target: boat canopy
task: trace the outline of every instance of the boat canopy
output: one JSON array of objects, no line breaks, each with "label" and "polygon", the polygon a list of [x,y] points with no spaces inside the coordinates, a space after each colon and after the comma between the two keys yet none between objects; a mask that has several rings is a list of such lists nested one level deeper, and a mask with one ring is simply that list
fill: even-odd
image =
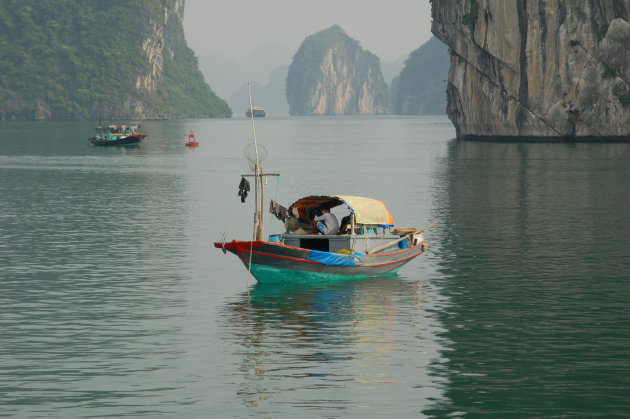
[{"label": "boat canopy", "polygon": [[289,208],[289,212],[296,208],[300,218],[307,219],[312,218],[313,211],[322,206],[326,206],[332,208],[345,204],[349,207],[350,211],[355,214],[355,220],[357,224],[363,224],[378,225],[390,227],[394,225],[394,220],[382,201],[371,198],[343,195],[337,195],[333,196],[308,196],[300,199],[294,203]]}]

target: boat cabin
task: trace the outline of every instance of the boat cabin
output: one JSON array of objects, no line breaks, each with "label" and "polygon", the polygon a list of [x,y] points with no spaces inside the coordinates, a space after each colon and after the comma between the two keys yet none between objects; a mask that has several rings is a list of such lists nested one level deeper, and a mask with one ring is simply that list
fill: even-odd
[{"label": "boat cabin", "polygon": [[264,117],[266,116],[266,112],[264,108],[260,107],[254,107],[250,110],[249,108],[246,112],[246,116],[249,117],[251,117],[253,112],[253,117]]},{"label": "boat cabin", "polygon": [[100,126],[96,127],[97,134],[106,135],[129,135],[134,133],[140,128],[136,125],[110,125],[108,126]]},{"label": "boat cabin", "polygon": [[[410,234],[406,239],[399,241],[395,240],[410,232],[406,231],[390,231],[394,224],[394,220],[382,201],[370,198],[339,195],[341,196],[311,196],[300,199],[291,205],[288,210],[288,217],[285,222],[285,231],[282,235],[271,235],[269,240],[280,241],[286,245],[306,249],[337,253],[354,252],[365,253],[380,247],[385,251],[394,251],[407,248],[423,241],[421,235],[415,236]],[[341,231],[337,234],[331,235],[322,235],[312,230],[311,222],[317,214],[317,210],[322,207],[331,208],[337,207],[344,204],[348,205],[349,215],[340,220]]]}]

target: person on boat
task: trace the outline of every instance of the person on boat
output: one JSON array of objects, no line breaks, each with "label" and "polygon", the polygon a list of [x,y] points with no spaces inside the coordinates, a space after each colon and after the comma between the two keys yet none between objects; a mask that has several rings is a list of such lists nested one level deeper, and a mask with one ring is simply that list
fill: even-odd
[{"label": "person on boat", "polygon": [[344,217],[343,217],[341,221],[341,225],[337,234],[340,235],[347,234],[347,229],[349,228],[351,221],[351,215],[349,215]]},{"label": "person on boat", "polygon": [[295,207],[291,207],[289,210],[289,217],[286,219],[285,224],[286,232],[292,234],[307,234],[311,233],[311,222],[300,217],[298,209]]},{"label": "person on boat", "polygon": [[313,218],[312,226],[313,230],[320,233],[324,235],[336,235],[339,231],[339,223],[335,215],[331,213],[329,208],[327,206],[323,206],[319,208],[321,214]]}]

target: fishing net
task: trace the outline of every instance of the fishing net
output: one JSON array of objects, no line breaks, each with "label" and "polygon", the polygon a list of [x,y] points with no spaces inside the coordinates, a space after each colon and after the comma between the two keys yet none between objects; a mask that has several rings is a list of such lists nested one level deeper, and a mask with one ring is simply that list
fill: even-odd
[{"label": "fishing net", "polygon": [[267,151],[265,147],[259,144],[249,143],[244,149],[244,154],[248,161],[249,166],[252,171],[255,171],[256,163],[256,148],[258,151],[258,160],[259,164],[266,159],[267,155],[268,155]]}]

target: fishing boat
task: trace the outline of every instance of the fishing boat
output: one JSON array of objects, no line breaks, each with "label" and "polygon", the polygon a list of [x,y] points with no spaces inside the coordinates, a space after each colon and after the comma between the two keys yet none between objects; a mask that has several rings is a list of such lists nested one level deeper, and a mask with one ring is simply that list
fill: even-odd
[{"label": "fishing boat", "polygon": [[[239,191],[243,202],[249,188],[248,178],[254,178],[255,208],[252,240],[226,240],[225,235],[222,241],[213,243],[215,247],[236,255],[250,273],[261,283],[304,282],[329,281],[366,278],[392,274],[428,249],[423,233],[434,225],[421,229],[412,228],[394,229],[394,219],[382,201],[372,198],[350,195],[310,195],[299,199],[286,208],[272,200],[268,210],[284,223],[284,232],[264,237],[263,187],[267,178],[280,175],[276,173],[262,173],[261,162],[267,155],[266,149],[257,143],[252,116],[252,127],[254,142],[246,147],[245,154],[254,173],[242,175]],[[322,208],[329,210],[343,205],[347,207],[348,215],[342,218],[341,229],[330,234],[318,234],[313,223],[315,213]]]},{"label": "fishing boat", "polygon": [[193,132],[191,130],[187,137],[189,139],[188,140],[185,144],[185,146],[193,148],[195,148],[199,146],[199,144],[196,140],[195,134]]},{"label": "fishing boat", "polygon": [[88,138],[93,145],[100,146],[137,146],[143,139],[147,137],[147,134],[138,133],[139,125],[110,125],[108,126],[100,126],[96,127],[96,135]]},{"label": "fishing boat", "polygon": [[245,115],[248,117],[264,117],[266,116],[266,112],[264,108],[260,107],[252,107],[254,108],[250,108],[247,110]]}]

